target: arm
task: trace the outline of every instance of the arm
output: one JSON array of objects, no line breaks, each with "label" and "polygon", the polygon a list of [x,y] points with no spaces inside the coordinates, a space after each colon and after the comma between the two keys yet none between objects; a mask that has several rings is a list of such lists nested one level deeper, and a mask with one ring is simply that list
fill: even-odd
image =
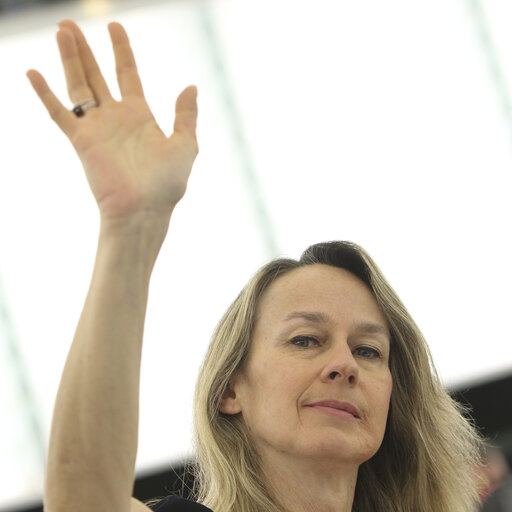
[{"label": "arm", "polygon": [[90,186],[99,206],[101,223],[96,259],[91,284],[66,363],[56,400],[51,431],[45,488],[45,511],[126,511],[143,507],[131,500],[137,447],[139,378],[143,330],[149,282],[154,263],[165,237],[173,209],[184,193],[191,167],[197,152],[195,133],[197,110],[195,88],[186,88],[177,99],[174,132],[168,139],[159,129],[146,103],[126,33],[119,24],[109,24],[122,100],[118,102],[113,100],[84,37],[74,23],[67,21],[61,23],[57,38],[71,100],[75,102],[94,97],[99,105],[78,118],[59,102],[38,72],[31,70],[26,74],[51,116],[73,144],[83,164]]}]

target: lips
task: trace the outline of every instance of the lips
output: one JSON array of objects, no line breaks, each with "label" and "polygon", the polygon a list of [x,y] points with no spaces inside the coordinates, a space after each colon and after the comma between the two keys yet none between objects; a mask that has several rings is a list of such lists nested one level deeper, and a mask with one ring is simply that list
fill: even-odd
[{"label": "lips", "polygon": [[335,415],[344,416],[348,416],[350,415],[355,418],[359,419],[361,416],[359,409],[354,405],[348,402],[341,402],[333,399],[329,399],[307,404],[306,407],[311,407],[323,412],[330,413]]}]

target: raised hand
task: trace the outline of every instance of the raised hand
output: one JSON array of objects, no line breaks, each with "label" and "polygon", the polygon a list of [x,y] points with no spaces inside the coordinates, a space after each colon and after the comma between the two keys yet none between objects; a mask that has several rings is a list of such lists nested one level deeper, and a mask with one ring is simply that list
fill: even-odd
[{"label": "raised hand", "polygon": [[196,136],[197,105],[196,101],[197,91],[193,86],[187,88],[177,97],[174,133],[168,138],[159,128],[146,102],[127,34],[120,24],[112,23],[108,26],[114,51],[118,83],[122,97],[121,101],[114,100],[83,34],[75,23],[66,19],[60,23],[57,39],[71,101],[75,104],[88,99],[95,99],[97,106],[87,109],[82,117],[78,117],[61,103],[48,86],[42,75],[34,70],[27,71],[27,76],[52,118],[70,140],[82,161],[90,186],[99,206],[102,221],[129,219],[142,213],[168,217],[185,192],[187,181],[198,150]]},{"label": "raised hand", "polygon": [[[72,21],[62,21],[57,38],[71,103],[83,105],[84,115],[79,117],[63,106],[37,71],[28,71],[27,75],[50,115],[71,141],[83,163],[89,183],[100,209],[101,221],[95,265],[89,290],[65,367],[55,406],[48,455],[45,496],[45,510],[72,510],[76,512],[95,510],[129,510],[133,486],[138,434],[138,400],[143,331],[150,277],[157,255],[165,236],[173,208],[184,194],[193,162],[197,154],[196,129],[197,108],[195,87],[186,88],[177,98],[174,132],[169,138],[160,130],[146,102],[127,35],[120,24],[109,24],[122,100],[114,101],[83,34]],[[134,510],[148,510],[140,503]]]}]

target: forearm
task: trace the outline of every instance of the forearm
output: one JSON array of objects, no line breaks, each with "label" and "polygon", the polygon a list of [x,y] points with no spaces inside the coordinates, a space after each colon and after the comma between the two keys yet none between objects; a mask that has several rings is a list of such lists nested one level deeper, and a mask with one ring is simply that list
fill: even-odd
[{"label": "forearm", "polygon": [[66,363],[57,397],[51,432],[46,481],[45,504],[47,512],[90,510],[128,510],[132,491],[137,446],[139,381],[143,331],[150,275],[167,226],[159,221],[150,220],[136,223],[125,230],[102,226],[91,285]]}]

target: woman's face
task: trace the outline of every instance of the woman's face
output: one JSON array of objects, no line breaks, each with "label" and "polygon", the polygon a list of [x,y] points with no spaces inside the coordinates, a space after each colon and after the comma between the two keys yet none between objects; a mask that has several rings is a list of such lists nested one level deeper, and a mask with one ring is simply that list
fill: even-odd
[{"label": "woman's face", "polygon": [[241,414],[258,453],[264,457],[282,456],[323,458],[360,464],[376,453],[383,439],[392,388],[392,377],[389,369],[390,339],[387,323],[372,294],[359,279],[347,271],[326,265],[317,264],[296,269],[278,278],[262,295],[249,357],[244,367],[231,382],[231,388],[222,401],[221,411],[230,414]]}]

